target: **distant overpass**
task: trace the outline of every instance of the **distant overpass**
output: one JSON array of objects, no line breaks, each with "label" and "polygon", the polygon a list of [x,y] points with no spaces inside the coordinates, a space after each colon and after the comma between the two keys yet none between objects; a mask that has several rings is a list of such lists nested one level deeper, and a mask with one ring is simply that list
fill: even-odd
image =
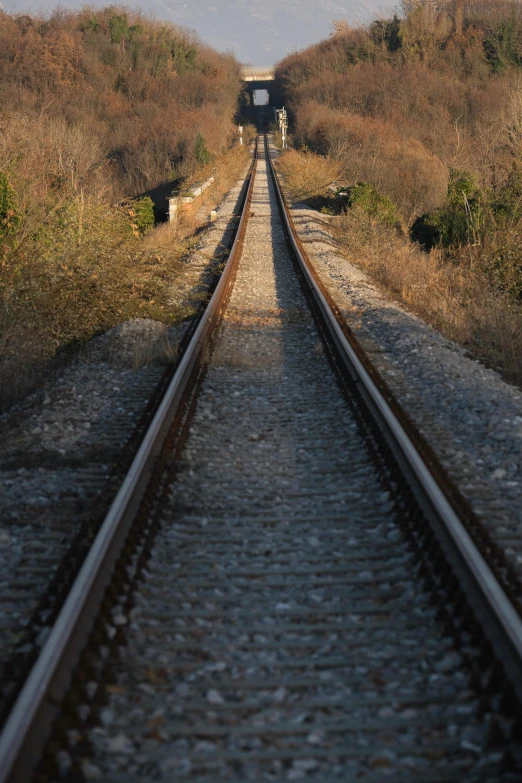
[{"label": "distant overpass", "polygon": [[242,80],[245,82],[270,82],[275,80],[275,73],[273,68],[266,68],[246,67],[242,69]]},{"label": "distant overpass", "polygon": [[246,67],[242,69],[242,80],[246,85],[250,98],[250,105],[254,106],[254,92],[259,91],[266,90],[269,95],[274,86],[275,78],[275,73],[273,68]]}]

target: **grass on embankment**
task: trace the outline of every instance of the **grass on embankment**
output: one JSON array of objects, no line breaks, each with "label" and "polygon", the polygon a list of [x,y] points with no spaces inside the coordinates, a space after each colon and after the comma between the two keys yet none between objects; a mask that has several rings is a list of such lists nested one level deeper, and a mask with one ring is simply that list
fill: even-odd
[{"label": "grass on embankment", "polygon": [[[15,228],[0,245],[0,409],[21,398],[46,378],[58,351],[66,346],[82,344],[95,335],[131,318],[150,318],[170,325],[187,316],[186,308],[172,308],[172,292],[183,268],[182,262],[195,242],[194,233],[198,227],[195,217],[185,217],[178,226],[162,225],[142,237],[132,226],[133,219],[127,207],[109,205],[97,194],[86,194],[69,189],[58,198],[53,193],[37,207],[20,208],[20,217]],[[216,204],[241,175],[248,161],[248,147],[235,147],[194,176],[199,179],[214,174],[215,181],[211,197]]]},{"label": "grass on embankment", "polygon": [[[460,255],[457,263],[437,248],[427,254],[403,232],[371,215],[361,207],[355,205],[333,221],[333,232],[343,256],[350,262],[364,270],[376,283],[447,337],[463,345],[485,364],[497,370],[509,381],[522,385],[522,302],[510,294],[496,289],[477,260],[478,252],[476,248]],[[316,155],[291,150],[279,157],[278,166],[290,194],[293,199],[325,195],[335,175],[335,161]]]}]

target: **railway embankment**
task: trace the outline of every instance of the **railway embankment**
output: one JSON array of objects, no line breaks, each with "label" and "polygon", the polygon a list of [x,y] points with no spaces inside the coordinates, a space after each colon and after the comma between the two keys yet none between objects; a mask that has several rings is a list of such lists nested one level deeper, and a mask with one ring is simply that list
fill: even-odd
[{"label": "railway embankment", "polygon": [[[49,604],[34,624],[43,598],[50,590],[59,605],[63,588],[74,568],[63,571],[63,560],[73,548],[73,559],[80,563],[132,459],[159,400],[186,335],[190,333],[225,258],[237,222],[236,217],[244,192],[245,169],[218,209],[216,221],[203,230],[195,247],[182,265],[180,274],[171,282],[171,307],[187,316],[171,328],[151,319],[131,319],[87,343],[76,358],[60,369],[46,384],[0,417],[1,456],[0,461],[0,565],[1,573],[0,624],[2,631],[0,667],[16,650],[21,664],[38,650],[46,635],[39,638],[34,628],[48,620]],[[2,694],[9,700],[9,691]]]},{"label": "railway embankment", "polygon": [[522,520],[522,393],[519,388],[506,382],[497,372],[485,366],[464,347],[448,339],[392,297],[360,268],[349,262],[336,239],[335,223],[339,218],[322,214],[302,203],[293,203],[291,212],[296,229],[318,274],[339,307],[345,319],[391,391],[419,431],[436,453],[442,464],[517,571],[522,576],[522,538],[519,531]]},{"label": "railway embankment", "polygon": [[[34,737],[39,715],[54,713],[54,727],[38,769],[38,780],[176,781],[316,780],[390,779],[479,783],[518,781],[521,756],[511,703],[502,694],[520,697],[521,620],[470,540],[457,533],[460,525],[429,477],[429,472],[358,360],[296,244],[264,149],[260,150],[237,242],[207,312],[196,333],[146,440],[147,460],[143,453],[125,483],[84,568],[91,597],[111,581],[100,608],[90,598],[77,604],[78,589],[63,609],[70,622],[56,625],[41,657],[53,668],[49,679],[65,697],[30,702],[32,733],[15,732],[26,719],[20,702],[0,743],[0,759],[14,761],[12,781],[27,780],[34,762],[23,753],[30,734]],[[74,636],[85,648],[67,688],[62,685],[68,654],[52,658],[52,650]],[[173,423],[164,430],[162,457],[150,463],[166,415]],[[31,673],[27,694],[47,674],[42,665]],[[88,642],[78,615],[88,623],[97,614]],[[116,550],[110,542],[128,530],[127,540]]]}]

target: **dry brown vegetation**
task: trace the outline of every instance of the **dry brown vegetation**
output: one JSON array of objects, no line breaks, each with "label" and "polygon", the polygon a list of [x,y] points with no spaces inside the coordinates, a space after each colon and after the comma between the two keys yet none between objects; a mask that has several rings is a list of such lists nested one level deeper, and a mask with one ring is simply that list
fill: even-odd
[{"label": "dry brown vegetation", "polygon": [[329,186],[337,180],[341,173],[341,165],[336,160],[313,153],[309,150],[298,152],[294,150],[286,150],[279,160],[278,165],[284,171],[285,183],[293,199],[302,200],[327,195]]},{"label": "dry brown vegetation", "polygon": [[80,342],[128,318],[141,316],[170,322],[183,315],[171,307],[169,294],[190,241],[187,237],[196,226],[194,220],[186,221],[175,230],[163,226],[143,237],[137,229],[136,206],[129,200],[169,181],[216,176],[215,200],[223,194],[246,166],[247,150],[230,150],[236,132],[233,123],[240,90],[239,63],[204,46],[187,31],[114,7],[101,10],[85,9],[78,13],[57,11],[48,19],[0,13],[0,295],[0,405],[7,404],[35,384],[59,348]]},{"label": "dry brown vegetation", "polygon": [[[128,319],[136,317],[151,318],[169,324],[187,317],[192,311],[173,302],[172,292],[183,270],[183,260],[190,252],[198,238],[193,234],[202,222],[194,215],[188,216],[176,225],[162,224],[142,238],[135,236],[125,210],[79,194],[56,207],[53,216],[45,215],[35,237],[29,224],[24,222],[25,231],[20,230],[17,246],[5,254],[0,279],[0,404],[9,405],[41,381],[49,368],[49,362],[63,346],[80,344],[94,335]],[[247,148],[237,148],[214,159],[213,168],[217,183],[211,197],[217,202],[242,174],[248,161]]]},{"label": "dry brown vegetation", "polygon": [[232,56],[220,54],[205,46],[190,32],[116,6],[103,9],[86,8],[78,13],[58,10],[48,19],[0,13],[0,103],[4,113],[25,112],[30,116],[56,118],[97,140],[101,157],[110,161],[115,196],[137,195],[173,178],[172,174],[190,174],[199,166],[194,154],[198,134],[202,135],[209,153],[216,154],[228,144],[233,129],[232,122],[238,99],[240,67]]},{"label": "dry brown vegetation", "polygon": [[[378,19],[366,28],[351,29],[346,23],[337,23],[331,38],[283,60],[275,70],[280,98],[291,112],[293,146],[323,155],[328,169],[338,164],[343,184],[364,183],[370,204],[393,202],[402,227],[400,231],[383,224],[375,207],[371,215],[360,206],[351,208],[343,221],[342,239],[352,260],[361,262],[377,279],[447,334],[472,347],[486,361],[522,383],[522,120],[522,3],[509,0],[404,0],[402,16]],[[292,169],[304,171],[305,152],[302,163],[292,160]],[[299,188],[306,193],[306,181]]]},{"label": "dry brown vegetation", "polygon": [[522,351],[522,305],[508,294],[494,289],[475,268],[472,257],[465,259],[458,265],[450,264],[439,249],[426,254],[418,246],[361,210],[356,208],[339,217],[335,234],[347,259],[364,270],[382,286],[447,337],[467,346],[471,352],[486,364],[499,370],[511,381],[522,385],[521,361]]},{"label": "dry brown vegetation", "polygon": [[368,28],[354,29],[342,25],[331,38],[303,52],[289,56],[276,67],[280,95],[293,114],[295,146],[304,145],[323,154],[330,153],[344,163],[349,177],[366,180],[393,198],[400,194],[395,175],[399,164],[407,192],[413,182],[420,181],[421,193],[404,201],[404,219],[444,200],[449,168],[478,171],[485,185],[497,185],[507,177],[513,162],[513,151],[521,152],[522,105],[520,101],[520,65],[522,61],[522,4],[505,0],[465,1],[461,32],[456,31],[456,2],[436,3],[440,10],[434,13],[427,0],[419,0],[404,19],[379,19]]}]

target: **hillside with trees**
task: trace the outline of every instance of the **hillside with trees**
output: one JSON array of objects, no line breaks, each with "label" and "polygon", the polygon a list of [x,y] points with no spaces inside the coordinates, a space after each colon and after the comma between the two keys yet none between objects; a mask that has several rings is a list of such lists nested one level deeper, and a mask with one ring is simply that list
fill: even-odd
[{"label": "hillside with trees", "polygon": [[[349,208],[343,222],[344,242],[386,285],[445,332],[481,351],[480,344],[491,344],[485,359],[521,381],[522,325],[520,306],[522,292],[522,4],[511,0],[403,0],[401,14],[376,20],[367,27],[354,29],[339,21],[329,39],[283,60],[276,69],[279,98],[288,108],[293,123],[293,150],[282,164],[295,177],[305,161],[318,154],[326,164],[323,186],[333,177],[344,184]],[[497,315],[497,324],[487,324],[486,313],[478,311],[477,294]],[[379,241],[388,254],[390,240],[395,247],[388,265],[379,257]],[[354,221],[355,212],[366,215],[366,235],[362,237],[361,220]],[[321,177],[317,173],[312,190],[321,191]],[[305,182],[296,188],[306,194]]]},{"label": "hillside with trees", "polygon": [[[27,378],[63,345],[84,340],[130,316],[141,315],[168,320],[167,291],[183,248],[174,241],[157,247],[143,239],[154,224],[151,200],[145,196],[160,185],[202,177],[231,147],[240,90],[240,64],[231,56],[213,51],[186,30],[113,6],[99,10],[87,8],[78,12],[59,10],[46,18],[0,13],[0,363],[4,380],[4,397],[16,396],[13,368],[27,368]],[[233,176],[234,166],[245,164],[237,158],[227,164]]]}]

